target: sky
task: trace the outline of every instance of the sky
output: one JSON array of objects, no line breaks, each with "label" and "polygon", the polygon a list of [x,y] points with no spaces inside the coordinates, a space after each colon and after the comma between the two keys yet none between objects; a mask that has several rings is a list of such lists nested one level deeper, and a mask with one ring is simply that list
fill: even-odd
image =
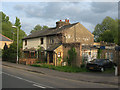
[{"label": "sky", "polygon": [[8,2],[2,2],[2,10],[5,14],[9,16],[11,22],[14,24],[15,22],[16,17],[18,17],[20,19],[22,27],[21,29],[25,31],[27,35],[29,35],[31,30],[36,26],[34,25],[40,24],[41,26],[46,25],[50,27],[54,27],[56,26],[56,22],[60,20],[64,21],[65,19],[69,19],[69,20],[71,24],[74,23],[79,22],[84,26],[91,32],[93,32],[95,27],[98,23],[100,24],[105,17],[108,16],[112,17],[114,19],[118,18],[118,2],[92,2],[94,1],[88,2],[63,2],[65,1],[59,2],[30,2],[32,1],[26,2],[10,2],[6,1]]}]

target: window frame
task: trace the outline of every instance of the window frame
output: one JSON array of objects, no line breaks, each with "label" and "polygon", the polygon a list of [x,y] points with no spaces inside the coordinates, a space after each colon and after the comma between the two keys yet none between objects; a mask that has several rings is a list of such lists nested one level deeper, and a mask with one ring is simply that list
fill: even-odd
[{"label": "window frame", "polygon": [[44,44],[44,38],[40,38],[41,42],[41,45]]},{"label": "window frame", "polygon": [[27,39],[25,39],[25,46],[27,46]]}]

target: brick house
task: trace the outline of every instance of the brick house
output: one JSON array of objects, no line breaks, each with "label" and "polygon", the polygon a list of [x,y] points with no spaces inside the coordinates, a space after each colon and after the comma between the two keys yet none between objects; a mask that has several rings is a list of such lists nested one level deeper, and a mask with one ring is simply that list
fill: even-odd
[{"label": "brick house", "polygon": [[[81,24],[79,22],[71,24],[70,25],[69,20],[65,19],[65,21],[59,20],[61,21],[56,22],[56,27],[47,29],[48,30],[43,30],[36,32],[33,33],[24,38],[23,39],[23,50],[24,54],[28,54],[29,53],[28,57],[30,58],[30,56],[36,57],[39,58],[39,54],[42,62],[43,61],[46,61],[44,62],[50,63],[56,66],[57,65],[61,65],[65,60],[67,56],[67,52],[71,47],[75,47],[77,53],[77,57],[75,61],[74,60],[73,65],[80,66],[82,63],[82,46],[87,45],[93,45],[94,41],[94,35],[90,32]],[[40,53],[37,52],[38,47],[39,45],[42,49],[42,52]],[[41,58],[41,57],[45,57],[43,58]],[[60,58],[60,60],[57,59]]]}]

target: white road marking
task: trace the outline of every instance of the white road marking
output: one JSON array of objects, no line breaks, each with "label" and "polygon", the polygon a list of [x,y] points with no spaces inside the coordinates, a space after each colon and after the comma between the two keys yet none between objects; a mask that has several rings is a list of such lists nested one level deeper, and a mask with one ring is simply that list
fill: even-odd
[{"label": "white road marking", "polygon": [[[49,88],[54,88],[49,86],[48,86],[37,83],[33,81],[28,80],[17,76],[13,75],[3,72],[1,72],[9,76],[17,78],[21,80],[23,80],[33,84],[33,86],[39,87],[42,88],[46,88],[46,87]],[[45,86],[45,87],[44,87],[44,86]]]},{"label": "white road marking", "polygon": [[40,88],[47,88],[36,84],[35,84],[32,85]]}]

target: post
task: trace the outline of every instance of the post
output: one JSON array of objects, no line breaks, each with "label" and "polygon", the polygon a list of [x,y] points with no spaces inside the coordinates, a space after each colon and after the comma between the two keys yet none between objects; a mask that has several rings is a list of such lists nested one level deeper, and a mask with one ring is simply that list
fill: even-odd
[{"label": "post", "polygon": [[18,63],[18,58],[19,60],[18,55],[18,48],[19,36],[19,31],[18,27],[16,27],[17,29],[17,65]]}]

